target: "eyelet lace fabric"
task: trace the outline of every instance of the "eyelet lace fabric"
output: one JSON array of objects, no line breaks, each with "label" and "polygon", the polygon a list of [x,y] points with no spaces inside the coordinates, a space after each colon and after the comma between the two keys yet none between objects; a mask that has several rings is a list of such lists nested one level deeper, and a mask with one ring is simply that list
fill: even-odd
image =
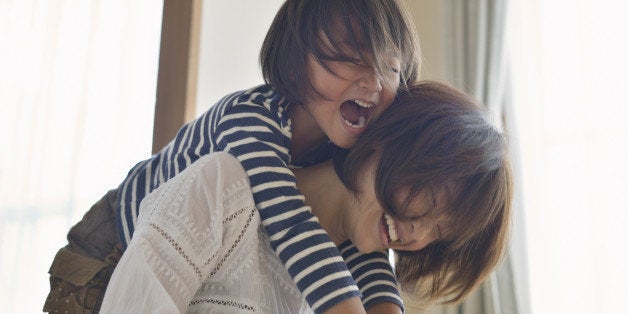
[{"label": "eyelet lace fabric", "polygon": [[217,153],[201,158],[178,175],[147,196],[141,205],[135,234],[113,275],[103,302],[103,313],[136,312],[169,312],[210,313],[313,313],[271,247],[254,204],[247,176],[237,159],[226,153]]}]

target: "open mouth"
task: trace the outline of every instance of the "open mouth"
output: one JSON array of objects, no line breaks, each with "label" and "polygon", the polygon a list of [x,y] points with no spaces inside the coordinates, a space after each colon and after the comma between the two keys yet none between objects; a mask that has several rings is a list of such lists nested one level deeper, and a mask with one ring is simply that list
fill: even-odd
[{"label": "open mouth", "polygon": [[394,220],[391,216],[387,214],[383,214],[382,219],[382,223],[384,227],[385,232],[389,242],[395,242],[399,240],[398,235],[397,228]]},{"label": "open mouth", "polygon": [[374,104],[365,102],[358,100],[349,100],[341,103],[340,111],[344,120],[346,124],[354,128],[361,128],[365,127],[367,121],[369,116],[373,110]]}]

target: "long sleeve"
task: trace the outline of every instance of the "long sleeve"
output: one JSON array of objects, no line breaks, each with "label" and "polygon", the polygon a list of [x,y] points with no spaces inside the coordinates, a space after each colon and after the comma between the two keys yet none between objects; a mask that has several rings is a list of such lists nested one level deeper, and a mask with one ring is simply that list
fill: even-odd
[{"label": "long sleeve", "polygon": [[[101,313],[179,313],[183,311],[181,307],[184,301],[177,302],[164,284],[155,273],[156,270],[147,261],[150,248],[150,244],[143,239],[138,239],[130,244],[117,266],[110,280],[101,309]],[[195,288],[194,282],[189,282],[190,286],[182,290],[189,291]]]},{"label": "long sleeve", "polygon": [[388,254],[384,251],[376,251],[369,254],[360,253],[357,249],[350,241],[345,241],[339,248],[342,255],[357,283],[363,296],[363,302],[366,308],[380,302],[389,302],[397,304],[403,311],[404,305],[398,291],[395,275],[389,261]]},{"label": "long sleeve", "polygon": [[249,177],[255,202],[260,214],[263,225],[268,234],[273,248],[312,308],[318,313],[341,301],[359,295],[358,289],[337,248],[304,203],[304,198],[296,187],[296,181],[293,174],[288,168],[289,160],[289,141],[281,127],[275,120],[268,118],[269,114],[266,107],[244,104],[239,104],[232,107],[217,124],[217,144],[221,150],[231,153],[241,162]]}]

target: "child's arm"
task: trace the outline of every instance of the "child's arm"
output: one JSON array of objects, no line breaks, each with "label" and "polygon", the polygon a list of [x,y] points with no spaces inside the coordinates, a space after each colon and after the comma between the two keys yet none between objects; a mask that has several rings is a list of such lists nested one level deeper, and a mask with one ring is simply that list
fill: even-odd
[{"label": "child's arm", "polygon": [[215,127],[214,133],[220,150],[231,153],[241,162],[249,177],[255,202],[261,216],[263,225],[269,236],[273,249],[284,264],[299,289],[314,311],[321,312],[340,302],[359,297],[360,293],[337,248],[312,214],[310,208],[304,205],[304,198],[297,188],[294,175],[287,167],[290,161],[289,151],[290,143],[288,124],[284,125],[273,111],[267,102],[263,105],[248,102],[235,104],[225,113]]},{"label": "child's arm", "polygon": [[[378,251],[368,254],[361,253],[357,249],[350,241],[346,241],[339,248],[342,255],[357,283],[363,296],[363,302],[365,307],[369,313],[377,313],[375,307],[383,307],[394,306],[400,313],[404,307],[398,290],[395,276],[389,261],[387,252],[383,251]],[[389,314],[395,312],[385,312]]]}]

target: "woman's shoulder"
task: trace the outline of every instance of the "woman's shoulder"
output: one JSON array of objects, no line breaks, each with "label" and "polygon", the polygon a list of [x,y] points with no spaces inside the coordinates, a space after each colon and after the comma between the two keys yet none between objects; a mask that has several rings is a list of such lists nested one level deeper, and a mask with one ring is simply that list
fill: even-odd
[{"label": "woman's shoulder", "polygon": [[[251,189],[248,177],[240,162],[231,154],[224,152],[214,152],[201,157],[185,169],[149,194],[142,203],[143,207],[150,203],[161,203],[163,199],[194,199],[193,204],[202,204],[206,201],[214,205],[209,207],[223,207],[236,203],[249,208],[254,206]],[[175,202],[178,206],[184,206],[179,202]],[[230,208],[223,208],[228,212]]]},{"label": "woman's shoulder", "polygon": [[248,175],[238,159],[229,153],[225,152],[216,152],[204,156],[196,162],[202,162],[199,166],[203,171],[197,178],[202,181],[199,186],[204,186],[204,194],[208,192],[216,197],[216,201],[222,205],[226,215],[231,215],[235,211],[244,209],[256,211]]},{"label": "woman's shoulder", "polygon": [[204,173],[203,178],[212,178],[216,179],[220,177],[236,179],[243,178],[248,178],[246,173],[239,160],[233,155],[226,152],[218,151],[200,157],[194,164],[196,168],[200,168],[200,171]]}]

